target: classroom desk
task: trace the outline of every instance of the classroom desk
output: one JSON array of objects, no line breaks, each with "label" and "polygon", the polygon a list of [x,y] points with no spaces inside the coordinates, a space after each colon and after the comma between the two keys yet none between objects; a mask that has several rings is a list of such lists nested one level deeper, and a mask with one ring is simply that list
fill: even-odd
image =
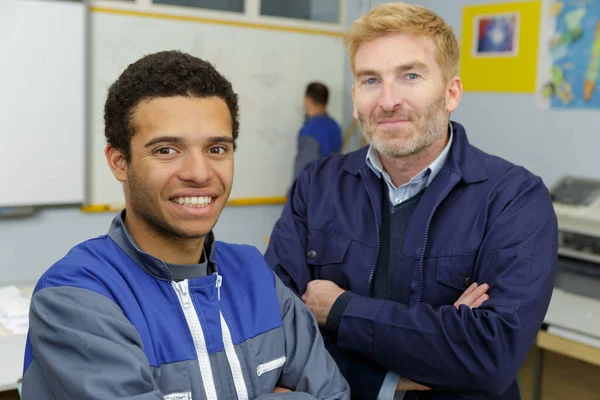
[{"label": "classroom desk", "polygon": [[554,289],[550,305],[544,323],[548,325],[547,329],[539,332],[536,341],[534,351],[532,400],[541,400],[541,390],[542,386],[544,351],[550,351],[562,354],[591,364],[600,366],[600,301],[590,298],[573,294],[560,289]]}]

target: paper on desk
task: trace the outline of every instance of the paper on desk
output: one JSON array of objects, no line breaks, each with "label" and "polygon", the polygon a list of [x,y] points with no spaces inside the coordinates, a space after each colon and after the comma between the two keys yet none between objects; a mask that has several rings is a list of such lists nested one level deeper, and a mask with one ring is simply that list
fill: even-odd
[{"label": "paper on desk", "polygon": [[29,299],[22,297],[21,295],[8,299],[0,299],[0,318],[16,318],[29,315],[28,314],[30,302]]},{"label": "paper on desk", "polygon": [[3,300],[12,298],[16,297],[20,295],[20,289],[15,286],[3,286],[5,287],[0,287],[0,304],[2,304]]},{"label": "paper on desk", "polygon": [[0,288],[0,325],[11,333],[16,334],[26,333],[28,328],[28,316],[30,303],[30,299],[22,294],[21,290],[14,286],[5,286]]},{"label": "paper on desk", "polygon": [[14,318],[8,319],[4,318],[0,318],[0,325],[1,325],[12,334],[26,334],[28,330],[28,317],[21,317],[19,318]]}]

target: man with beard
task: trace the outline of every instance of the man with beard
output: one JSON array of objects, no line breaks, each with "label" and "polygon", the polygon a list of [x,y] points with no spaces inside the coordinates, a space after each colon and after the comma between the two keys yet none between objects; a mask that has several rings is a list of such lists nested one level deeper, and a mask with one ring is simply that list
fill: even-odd
[{"label": "man with beard", "polygon": [[239,126],[238,99],[230,83],[207,62],[175,50],[149,55],[130,65],[109,89],[104,115],[107,144],[104,152],[111,171],[124,188],[127,208],[114,218],[108,234],[79,244],[41,276],[32,298],[23,383],[23,399],[155,399],[176,400],[281,398],[290,399],[349,399],[349,387],[325,348],[314,317],[301,300],[279,281],[256,248],[214,241],[212,230],[226,203],[232,187],[235,149]]},{"label": "man with beard", "polygon": [[557,257],[557,223],[548,191],[540,178],[521,167],[477,149],[468,142],[465,127],[449,119],[461,100],[462,86],[458,73],[459,47],[453,31],[438,15],[421,7],[399,3],[385,3],[354,22],[346,36],[354,80],[352,88],[354,112],[370,145],[351,154],[334,156],[315,162],[298,177],[281,217],[272,232],[266,258],[279,277],[300,296],[310,308],[326,336],[326,345],[350,384],[353,398],[378,399],[520,399],[516,377],[542,324],[553,289]]}]

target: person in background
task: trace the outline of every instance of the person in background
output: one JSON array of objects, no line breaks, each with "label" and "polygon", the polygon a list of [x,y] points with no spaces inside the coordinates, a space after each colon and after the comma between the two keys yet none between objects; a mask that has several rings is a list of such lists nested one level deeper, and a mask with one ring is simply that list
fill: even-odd
[{"label": "person in background", "polygon": [[297,147],[297,151],[294,164],[294,180],[302,169],[312,162],[321,158],[341,152],[342,142],[342,133],[339,125],[327,112],[327,107],[329,96],[329,90],[324,84],[317,82],[313,82],[307,85],[304,101],[305,121],[298,135]]},{"label": "person in background", "polygon": [[233,182],[234,154],[239,128],[238,98],[231,85],[210,63],[174,50],[147,55],[129,66],[109,89],[104,113],[107,163],[125,191],[126,208],[115,217],[107,234],[82,242],[45,272],[38,282],[31,301],[29,334],[26,344],[22,400],[59,399],[136,399],[140,400],[219,399],[349,399],[349,386],[326,350],[315,319],[301,300],[280,282],[256,248],[216,241],[212,230],[229,198]]},{"label": "person in background", "polygon": [[[552,294],[557,264],[558,228],[551,197],[541,178],[521,167],[470,145],[465,127],[449,117],[457,109],[463,92],[459,69],[459,44],[450,26],[438,15],[422,7],[395,2],[379,5],[352,24],[344,39],[350,50],[354,112],[370,145],[355,152],[315,161],[301,172],[291,190],[291,195],[273,230],[265,257],[282,281],[303,298],[326,335],[327,346],[351,386],[353,399],[491,399],[514,400],[521,398],[516,378],[542,325]],[[483,301],[455,303],[464,290],[473,287]],[[511,130],[510,120],[489,123],[504,123]]]}]

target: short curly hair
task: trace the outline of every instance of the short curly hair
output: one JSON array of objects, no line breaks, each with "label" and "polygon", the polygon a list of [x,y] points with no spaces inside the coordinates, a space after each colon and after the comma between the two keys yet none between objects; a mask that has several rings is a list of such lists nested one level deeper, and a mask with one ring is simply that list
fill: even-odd
[{"label": "short curly hair", "polygon": [[179,51],[164,51],[147,55],[127,67],[115,82],[109,88],[104,110],[105,136],[108,144],[120,151],[127,162],[131,160],[130,142],[135,132],[135,126],[131,123],[137,106],[143,101],[161,97],[184,96],[203,98],[212,97],[220,97],[226,103],[231,115],[234,150],[239,132],[239,119],[238,96],[233,90],[231,83],[214,68],[209,62]]}]

